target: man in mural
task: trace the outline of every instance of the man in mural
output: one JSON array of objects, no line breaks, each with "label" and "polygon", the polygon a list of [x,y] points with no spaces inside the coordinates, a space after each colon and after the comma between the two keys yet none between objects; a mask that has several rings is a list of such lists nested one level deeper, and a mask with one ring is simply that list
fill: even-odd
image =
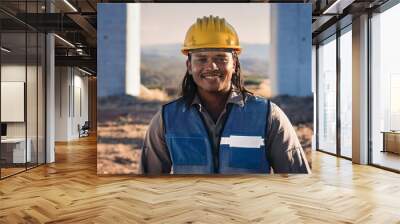
[{"label": "man in mural", "polygon": [[244,88],[238,56],[241,51],[237,34],[233,27],[222,18],[210,16],[197,19],[196,23],[191,26],[187,32],[182,51],[187,57],[187,71],[183,79],[181,97],[165,105],[152,119],[144,141],[140,167],[141,172],[145,174],[162,174],[166,173],[181,174],[207,174],[218,173],[225,174],[248,173],[310,173],[310,169],[306,158],[295,131],[287,117],[279,107],[268,100],[254,95]]}]

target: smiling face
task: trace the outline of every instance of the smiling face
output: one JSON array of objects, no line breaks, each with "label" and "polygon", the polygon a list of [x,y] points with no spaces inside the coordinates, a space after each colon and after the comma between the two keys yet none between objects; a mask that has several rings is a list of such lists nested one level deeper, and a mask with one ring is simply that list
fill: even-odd
[{"label": "smiling face", "polygon": [[189,73],[193,76],[193,79],[197,86],[200,91],[205,91],[211,93],[215,93],[226,92],[230,90],[232,76],[235,71],[236,63],[232,53],[225,50],[216,50],[200,50],[191,52],[191,61],[187,60],[187,65]]}]

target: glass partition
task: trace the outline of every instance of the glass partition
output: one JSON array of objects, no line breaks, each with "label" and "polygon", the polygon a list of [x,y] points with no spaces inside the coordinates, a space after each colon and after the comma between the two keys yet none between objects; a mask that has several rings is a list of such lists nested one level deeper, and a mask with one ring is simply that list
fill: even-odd
[{"label": "glass partition", "polygon": [[4,177],[20,172],[26,169],[26,161],[30,162],[31,152],[26,150],[26,100],[26,81],[27,69],[26,62],[27,58],[26,45],[26,32],[7,33],[3,32],[1,35],[2,54],[1,59],[1,118],[3,132],[2,135],[1,146],[2,168],[1,173],[3,178]]},{"label": "glass partition", "polygon": [[[45,163],[45,63],[46,56],[45,47],[46,42],[44,34],[32,27],[14,18],[8,14],[0,13],[0,39],[1,51],[0,64],[1,68],[0,79],[1,83],[0,88],[1,95],[0,99],[1,123],[0,166],[0,178],[4,178],[41,164]],[[23,16],[25,12],[32,13],[43,13],[45,9],[44,6],[45,1],[1,1],[0,7],[5,8]]]}]

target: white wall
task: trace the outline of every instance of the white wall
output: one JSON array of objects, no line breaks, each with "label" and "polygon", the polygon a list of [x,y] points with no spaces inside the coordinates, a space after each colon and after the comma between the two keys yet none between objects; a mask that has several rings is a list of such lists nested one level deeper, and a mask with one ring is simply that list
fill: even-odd
[{"label": "white wall", "polygon": [[70,81],[69,80],[68,71],[68,67],[56,67],[55,70],[55,141],[68,141],[68,122],[69,112],[68,110],[69,106],[68,99],[69,101],[68,90]]},{"label": "white wall", "polygon": [[[83,77],[81,75],[77,75],[76,72],[78,70],[74,70],[75,73],[74,78],[73,87],[74,85],[74,93],[73,91],[74,96],[72,96],[74,100],[74,108],[72,108],[72,115],[71,126],[72,128],[70,134],[74,137],[72,138],[77,138],[79,137],[78,128],[77,129],[78,124],[83,125],[85,121],[88,121],[88,78],[87,76]],[[83,73],[78,73],[81,74]]]},{"label": "white wall", "polygon": [[[88,119],[88,78],[81,72],[75,68],[69,67],[56,67],[56,76],[55,107],[55,122],[56,124],[55,141],[67,141],[79,138],[78,128],[78,124],[83,125]],[[80,105],[81,107],[81,113],[80,110]]]}]

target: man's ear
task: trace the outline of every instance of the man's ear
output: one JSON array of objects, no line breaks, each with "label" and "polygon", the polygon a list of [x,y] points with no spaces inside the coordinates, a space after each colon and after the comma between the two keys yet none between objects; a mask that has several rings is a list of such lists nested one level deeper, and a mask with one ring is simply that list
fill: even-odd
[{"label": "man's ear", "polygon": [[236,68],[238,58],[233,55],[232,54],[233,60],[233,65],[234,71],[236,74],[237,71],[236,70],[237,66]]}]

